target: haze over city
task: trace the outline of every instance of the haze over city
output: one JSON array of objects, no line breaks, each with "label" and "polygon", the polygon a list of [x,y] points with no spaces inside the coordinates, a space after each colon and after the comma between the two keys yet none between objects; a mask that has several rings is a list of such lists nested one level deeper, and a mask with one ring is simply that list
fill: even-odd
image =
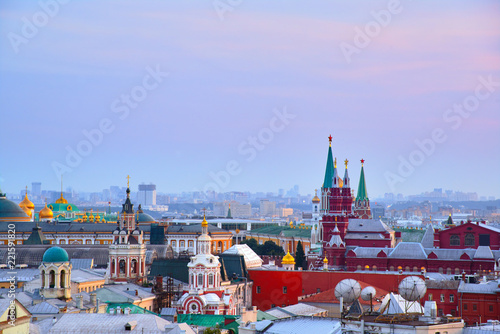
[{"label": "haze over city", "polygon": [[42,182],[44,189],[59,189],[61,173],[65,185],[81,191],[99,191],[112,185],[124,186],[129,173],[133,187],[143,182],[154,182],[160,192],[207,190],[274,191],[299,185],[302,193],[311,193],[323,184],[329,134],[333,135],[332,148],[341,171],[347,158],[353,186],[358,184],[361,159],[365,159],[365,172],[369,194],[376,196],[387,192],[414,194],[440,188],[500,197],[500,178],[496,169],[500,162],[500,99],[500,3],[493,1],[402,2],[396,7],[387,2],[351,3],[242,1],[231,7],[218,7],[215,2],[67,2],[45,20],[39,13],[52,13],[35,2],[1,2],[0,6],[0,68],[1,190],[14,193],[35,181]]}]

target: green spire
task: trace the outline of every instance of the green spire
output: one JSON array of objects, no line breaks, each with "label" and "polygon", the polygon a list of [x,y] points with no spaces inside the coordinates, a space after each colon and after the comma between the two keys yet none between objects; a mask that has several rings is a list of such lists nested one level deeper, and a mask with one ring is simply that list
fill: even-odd
[{"label": "green spire", "polygon": [[327,138],[329,138],[329,146],[328,153],[327,162],[323,187],[324,188],[330,188],[332,187],[333,173],[334,166],[333,161],[333,156],[331,148],[331,143],[332,139],[331,135]]},{"label": "green spire", "polygon": [[362,166],[361,167],[361,172],[360,177],[357,194],[356,201],[359,201],[368,200],[368,198],[366,188],[365,178],[364,173],[364,169],[363,165],[365,160],[363,159],[361,159]]},{"label": "green spire", "polygon": [[227,217],[225,218],[232,218],[231,209],[230,203],[229,205],[229,209],[228,210]]}]

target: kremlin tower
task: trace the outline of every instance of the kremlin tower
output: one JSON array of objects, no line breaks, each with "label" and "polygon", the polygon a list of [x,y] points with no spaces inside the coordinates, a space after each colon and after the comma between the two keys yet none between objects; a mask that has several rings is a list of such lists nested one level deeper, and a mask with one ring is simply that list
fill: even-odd
[{"label": "kremlin tower", "polygon": [[361,159],[361,169],[360,180],[359,182],[357,196],[355,200],[355,205],[354,212],[359,218],[364,219],[372,219],[372,215],[371,213],[369,199],[367,193],[364,172],[364,159]]},{"label": "kremlin tower", "polygon": [[[351,190],[348,169],[348,159],[344,161],[345,169],[343,179],[338,175],[337,164],[337,159],[333,157],[331,145],[332,137],[329,135],[329,145],[324,182],[321,191],[321,214],[319,239],[322,243],[323,249],[323,254],[331,266],[342,266],[345,262],[346,245],[344,240],[350,219],[362,218],[371,220],[371,216],[364,175],[363,165],[362,165],[360,181],[358,191],[358,196],[355,203]],[[357,205],[353,208],[353,204]]]}]

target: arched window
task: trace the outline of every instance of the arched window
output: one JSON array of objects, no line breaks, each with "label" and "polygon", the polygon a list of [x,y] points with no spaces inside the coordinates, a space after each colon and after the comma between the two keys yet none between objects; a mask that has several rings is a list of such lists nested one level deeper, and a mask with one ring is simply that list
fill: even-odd
[{"label": "arched window", "polygon": [[208,283],[209,285],[213,285],[214,283],[214,278],[213,274],[209,274],[208,279]]},{"label": "arched window", "polygon": [[450,238],[450,246],[460,246],[460,239],[459,235],[451,235]]},{"label": "arched window", "polygon": [[177,245],[176,240],[172,240],[171,243],[172,247],[176,247],[176,243]]},{"label": "arched window", "polygon": [[46,271],[42,270],[41,277],[41,282],[42,284],[41,285],[43,289],[45,286],[45,272]]},{"label": "arched window", "polygon": [[198,285],[203,285],[203,274],[199,273],[201,274],[198,274]]},{"label": "arched window", "polygon": [[125,269],[126,263],[124,259],[121,259],[119,262],[119,267],[120,273],[124,274],[125,273]]},{"label": "arched window", "polygon": [[51,270],[49,274],[49,288],[54,288],[55,286],[55,271],[53,270]]},{"label": "arched window", "polygon": [[467,246],[475,246],[475,238],[473,234],[471,233],[467,233],[465,236],[464,241],[464,245]]},{"label": "arched window", "polygon": [[64,270],[62,270],[60,274],[60,287],[63,288],[64,288],[66,284],[65,285],[66,281],[66,271]]},{"label": "arched window", "polygon": [[131,273],[136,273],[137,271],[137,260],[133,259],[131,262]]}]

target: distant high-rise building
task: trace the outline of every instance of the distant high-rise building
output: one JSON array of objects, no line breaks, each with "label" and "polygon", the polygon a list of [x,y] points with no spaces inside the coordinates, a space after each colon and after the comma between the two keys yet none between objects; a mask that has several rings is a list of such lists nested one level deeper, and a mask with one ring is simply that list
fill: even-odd
[{"label": "distant high-rise building", "polygon": [[35,197],[40,197],[41,195],[41,182],[32,182],[32,193],[31,195]]},{"label": "distant high-rise building", "polygon": [[142,184],[138,186],[137,202],[143,206],[155,206],[156,204],[156,185],[152,184],[146,185],[147,184]]},{"label": "distant high-rise building", "polygon": [[262,199],[260,202],[260,215],[266,217],[272,217],[276,215],[276,202],[267,200],[268,199]]}]

